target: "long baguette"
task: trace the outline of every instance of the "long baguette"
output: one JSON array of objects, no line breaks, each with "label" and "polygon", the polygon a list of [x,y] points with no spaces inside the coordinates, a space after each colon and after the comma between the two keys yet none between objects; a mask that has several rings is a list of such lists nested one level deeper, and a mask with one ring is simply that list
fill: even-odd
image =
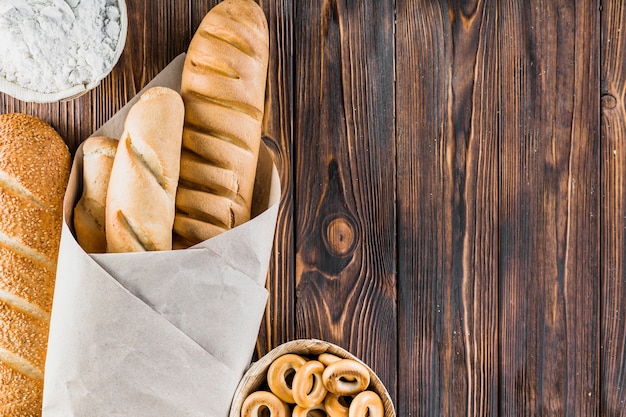
[{"label": "long baguette", "polygon": [[49,321],[53,295],[62,218],[62,202],[69,174],[70,154],[63,140],[52,127],[35,117],[18,113],[0,115],[0,417],[41,416],[43,378],[48,336]]},{"label": "long baguette", "polygon": [[125,121],[125,129],[120,139],[113,164],[106,199],[106,236],[108,252],[132,252],[152,250],[172,250],[172,232],[175,210],[175,199],[180,167],[180,154],[185,108],[179,93],[165,87],[153,87],[145,92],[130,110]]},{"label": "long baguette", "polygon": [[263,10],[253,0],[224,0],[208,12],[194,35],[189,47],[182,74],[181,94],[184,100],[186,110],[182,146],[180,180],[176,198],[176,216],[174,226],[174,248],[184,248],[205,240],[249,220],[263,118],[269,49],[268,25]]}]

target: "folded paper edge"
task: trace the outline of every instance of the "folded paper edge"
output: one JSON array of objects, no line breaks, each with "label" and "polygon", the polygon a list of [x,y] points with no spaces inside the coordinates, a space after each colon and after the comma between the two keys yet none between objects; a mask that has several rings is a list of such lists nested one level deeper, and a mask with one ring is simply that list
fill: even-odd
[{"label": "folded paper edge", "polygon": [[[44,376],[44,392],[43,405],[44,417],[58,415],[57,408],[60,401],[71,401],[75,396],[70,394],[61,377],[61,382],[53,377],[57,375],[64,375],[68,372],[67,368],[59,368],[59,364],[64,362],[57,357],[68,350],[68,341],[74,338],[59,335],[57,328],[62,327],[73,320],[80,323],[83,318],[72,313],[72,306],[68,303],[57,305],[58,301],[54,301],[50,326],[51,334]],[[233,379],[240,378],[240,371],[233,368],[205,349],[177,327],[149,307],[140,299],[130,292],[101,267],[88,255],[78,253],[79,259],[75,258],[71,264],[65,263],[63,267],[60,262],[60,268],[71,268],[75,265],[82,265],[81,269],[89,268],[89,264],[96,270],[87,276],[91,279],[97,279],[109,286],[116,288],[115,292],[129,303],[144,311],[154,311],[151,315],[159,326],[166,326],[168,333],[175,336],[179,347],[183,342],[187,352],[196,352],[195,355],[202,355],[203,361],[202,363],[216,370],[222,375],[231,374]],[[87,279],[82,273],[77,280],[72,280],[67,276],[57,280],[56,290],[67,293],[68,287],[70,292],[85,294],[80,289],[85,287],[81,280]],[[67,253],[77,253],[72,246],[79,246],[74,239],[63,239],[62,247],[70,246],[70,250],[63,251]],[[64,224],[62,234],[70,233],[68,228]],[[70,326],[78,331],[83,328]],[[77,417],[84,417],[84,415],[72,414]],[[60,398],[53,394],[60,394]]]},{"label": "folded paper edge", "polygon": [[[269,260],[273,246],[273,242],[281,194],[281,186],[277,168],[272,159],[269,151],[263,143],[260,152],[260,157],[271,163],[271,173],[266,180],[269,184],[269,190],[266,208],[255,217],[241,225],[204,242],[199,246],[208,245],[208,250],[221,256],[221,251],[214,248],[212,244],[217,244],[220,240],[227,239],[230,234],[243,233],[248,236],[256,235],[246,230],[250,228],[254,229],[256,223],[261,222],[271,225],[272,231],[267,237],[269,246],[265,247],[260,260],[262,268],[255,282],[265,290],[265,280],[269,266]],[[70,243],[73,252],[77,251],[83,256],[99,268],[103,268],[92,255],[85,252],[76,240],[73,228],[73,211],[82,191],[83,144],[80,144],[76,151],[71,170],[68,189],[64,198],[63,207],[62,241],[69,239],[73,241],[64,243]],[[182,54],[163,70],[179,68],[184,59],[184,54]],[[227,255],[222,257],[232,267],[252,278],[249,274],[239,268],[236,262],[229,262]],[[103,133],[99,129],[93,135]],[[115,256],[118,254],[107,254],[107,256]],[[63,254],[59,253],[60,259]],[[118,282],[121,287],[127,290]],[[145,88],[149,88],[150,84]],[[109,275],[107,271],[103,271]]]}]

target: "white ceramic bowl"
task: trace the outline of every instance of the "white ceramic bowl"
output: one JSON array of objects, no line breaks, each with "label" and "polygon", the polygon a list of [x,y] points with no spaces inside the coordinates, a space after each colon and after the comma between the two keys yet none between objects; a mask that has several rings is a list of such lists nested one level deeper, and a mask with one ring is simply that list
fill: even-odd
[{"label": "white ceramic bowl", "polygon": [[44,103],[51,103],[75,98],[82,95],[98,86],[102,80],[110,73],[118,61],[124,49],[127,35],[128,23],[126,0],[117,0],[120,13],[120,33],[114,56],[110,66],[106,70],[87,85],[82,84],[60,91],[45,93],[29,89],[9,81],[0,75],[0,91],[20,100],[27,102]]}]

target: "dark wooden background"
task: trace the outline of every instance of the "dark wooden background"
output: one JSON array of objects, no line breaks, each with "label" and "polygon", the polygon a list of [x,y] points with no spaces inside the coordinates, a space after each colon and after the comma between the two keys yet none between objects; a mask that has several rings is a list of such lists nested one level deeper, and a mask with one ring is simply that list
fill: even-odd
[{"label": "dark wooden background", "polygon": [[[284,189],[268,285],[270,300],[258,341],[258,356],[284,341],[305,337],[322,338],[345,347],[371,365],[389,389],[399,416],[536,416],[626,416],[626,6],[623,1],[525,0],[470,1],[402,0],[260,0],[271,26],[271,50],[265,140],[276,158]],[[54,125],[73,150],[176,56],[185,51],[199,21],[217,0],[127,0],[130,20],[126,50],[115,69],[96,90],[74,101],[47,105],[26,104],[0,94],[0,111],[33,113]]]}]

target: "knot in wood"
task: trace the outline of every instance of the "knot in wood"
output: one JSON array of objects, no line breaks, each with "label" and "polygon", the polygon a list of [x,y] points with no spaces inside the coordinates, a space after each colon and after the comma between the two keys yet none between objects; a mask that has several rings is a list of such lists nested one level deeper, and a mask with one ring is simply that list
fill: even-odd
[{"label": "knot in wood", "polygon": [[331,217],[325,223],[325,228],[324,241],[327,248],[330,253],[336,256],[344,257],[351,254],[354,250],[356,243],[356,235],[353,221],[346,217]]},{"label": "knot in wood", "polygon": [[601,96],[601,106],[604,108],[609,109],[613,109],[615,108],[617,104],[617,100],[615,96],[609,93],[606,93]]}]

